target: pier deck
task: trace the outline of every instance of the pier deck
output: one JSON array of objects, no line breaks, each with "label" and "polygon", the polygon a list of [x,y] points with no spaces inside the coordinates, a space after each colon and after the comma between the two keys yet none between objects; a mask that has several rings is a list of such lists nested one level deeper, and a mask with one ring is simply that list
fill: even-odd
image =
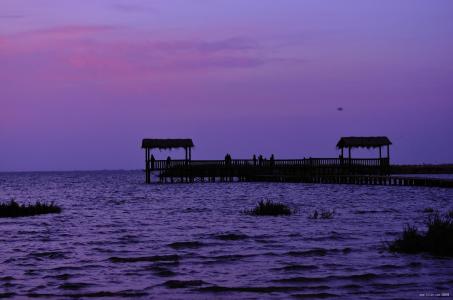
[{"label": "pier deck", "polygon": [[317,183],[371,185],[406,186],[445,187],[453,188],[453,180],[430,178],[393,176],[389,174],[390,167],[387,158],[375,159],[306,158],[305,159],[269,160],[262,161],[261,164],[257,161],[242,159],[233,160],[229,163],[222,160],[173,160],[169,161],[163,160],[157,160],[149,165],[150,173],[157,175],[157,183],[173,183],[214,182],[218,181],[225,182],[294,182]]},{"label": "pier deck", "polygon": [[[242,181],[291,182],[378,185],[413,186],[446,187],[453,187],[453,180],[429,178],[390,176],[392,168],[390,164],[390,147],[392,143],[386,136],[375,136],[371,137],[343,137],[337,142],[337,147],[341,152],[338,158],[322,158],[282,159],[275,160],[273,154],[268,161],[260,155],[258,159],[232,159],[228,153],[223,160],[192,160],[191,150],[194,146],[192,139],[142,139],[142,147],[145,151],[145,183],[151,183],[153,175],[157,175],[156,183],[179,182],[210,182],[223,181],[227,182]],[[164,150],[181,148],[185,150],[185,159],[179,160],[173,160],[169,157],[165,160],[156,160],[150,151],[154,149]],[[374,148],[379,150],[379,158],[351,158],[351,152],[352,148]],[[386,157],[382,156],[382,147],[386,147]],[[345,148],[348,152],[348,158],[343,157]]]}]

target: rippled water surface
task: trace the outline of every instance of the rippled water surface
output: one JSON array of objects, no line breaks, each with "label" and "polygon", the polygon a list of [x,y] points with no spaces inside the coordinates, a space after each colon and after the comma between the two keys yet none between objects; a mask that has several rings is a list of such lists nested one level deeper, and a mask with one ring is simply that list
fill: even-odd
[{"label": "rippled water surface", "polygon": [[[453,279],[453,260],[425,255],[402,255],[387,252],[385,243],[395,238],[407,222],[422,227],[427,215],[423,210],[429,207],[444,212],[453,208],[453,189],[401,187],[258,183],[225,183],[144,185],[142,172],[66,172],[62,173],[0,173],[0,200],[6,201],[13,197],[19,202],[54,201],[63,208],[63,213],[32,217],[0,219],[1,240],[0,263],[0,297],[40,297],[57,299],[99,297],[115,299],[134,296],[140,298],[219,298],[319,298],[339,296],[345,299],[358,298],[418,298],[421,293],[452,293]],[[251,208],[261,199],[281,201],[296,209],[298,213],[289,217],[255,217],[241,214],[242,210]],[[324,209],[335,210],[334,218],[326,220],[308,219],[309,214]]]}]

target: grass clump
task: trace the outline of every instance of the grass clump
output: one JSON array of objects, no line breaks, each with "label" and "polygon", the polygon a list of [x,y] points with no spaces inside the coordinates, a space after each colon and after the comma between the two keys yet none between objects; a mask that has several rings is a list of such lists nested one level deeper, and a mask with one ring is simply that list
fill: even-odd
[{"label": "grass clump", "polygon": [[434,255],[443,256],[448,256],[453,257],[453,218],[449,213],[444,216],[441,216],[437,213],[430,216],[426,223],[427,229],[426,233],[419,232],[417,228],[413,226],[407,225],[404,230],[402,236],[391,243],[388,248],[392,251],[403,253],[417,253],[426,252]]},{"label": "grass clump", "polygon": [[0,203],[0,217],[16,217],[31,216],[43,214],[54,213],[61,213],[61,208],[52,202],[50,204],[46,203],[37,202],[33,204],[24,205],[26,204],[19,205],[13,198],[10,202],[4,203]]},{"label": "grass clump", "polygon": [[289,207],[282,203],[270,201],[271,200],[261,200],[261,201],[257,203],[256,207],[253,209],[244,211],[244,213],[255,216],[279,216],[283,215],[285,216],[292,215],[295,211],[291,210]]},{"label": "grass clump", "polygon": [[323,210],[319,212],[316,210],[311,214],[309,215],[309,219],[332,219],[335,213],[335,212],[333,209],[332,211],[328,210]]},{"label": "grass clump", "polygon": [[453,220],[453,210],[450,210],[447,214],[449,218],[452,218]]},{"label": "grass clump", "polygon": [[425,213],[434,213],[434,209],[431,207],[427,207],[429,208],[426,208],[422,211]]}]

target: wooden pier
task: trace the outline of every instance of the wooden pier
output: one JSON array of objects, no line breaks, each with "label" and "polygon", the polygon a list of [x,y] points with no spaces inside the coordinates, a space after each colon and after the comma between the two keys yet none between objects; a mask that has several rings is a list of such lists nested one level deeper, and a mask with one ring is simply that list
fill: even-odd
[{"label": "wooden pier", "polygon": [[265,161],[261,166],[253,164],[252,160],[233,160],[230,166],[219,160],[188,161],[182,160],[174,160],[169,163],[164,160],[156,160],[154,168],[150,168],[157,178],[156,183],[183,183],[206,182],[290,182],[340,184],[369,185],[402,186],[449,187],[453,187],[453,180],[430,178],[396,176],[388,174],[389,166],[385,160],[373,159],[355,159],[339,161],[339,159],[325,158],[310,158],[306,159],[276,160],[272,166],[269,161]]},{"label": "wooden pier", "polygon": [[[453,180],[429,178],[394,176],[390,176],[389,139],[382,137],[371,138],[367,137],[365,142],[357,138],[342,138],[337,146],[343,151],[344,146],[348,148],[349,158],[344,158],[342,154],[337,158],[272,159],[268,160],[259,159],[191,160],[192,140],[188,139],[169,140],[151,139],[143,139],[142,146],[145,150],[145,183],[152,183],[152,177],[156,178],[155,183],[179,183],[212,182],[293,182],[368,185],[409,186],[444,187],[453,187]],[[185,159],[173,160],[169,157],[165,160],[155,160],[150,151],[153,148],[164,149],[180,147],[185,149]],[[379,147],[379,158],[351,158],[351,148],[360,146]],[[381,145],[387,145],[387,157],[381,157]]]}]

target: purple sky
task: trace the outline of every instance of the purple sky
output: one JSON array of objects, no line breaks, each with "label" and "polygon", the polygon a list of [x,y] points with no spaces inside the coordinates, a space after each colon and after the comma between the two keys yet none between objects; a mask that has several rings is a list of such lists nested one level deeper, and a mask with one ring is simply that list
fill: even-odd
[{"label": "purple sky", "polygon": [[[339,155],[334,146],[340,136],[361,135],[386,135],[393,141],[392,160],[398,163],[453,163],[453,0],[312,1],[294,0],[202,0],[122,1],[0,0],[0,171],[41,170],[132,169],[143,168],[144,153],[139,147],[142,138],[192,137],[196,145],[192,159],[222,159],[227,151],[235,158],[248,158],[254,153],[268,156],[273,152],[277,158],[316,157],[333,157]],[[377,151],[359,151],[358,156],[375,156]],[[182,151],[172,151],[172,157],[182,156]],[[158,153],[157,157],[166,157],[167,152]]]}]

